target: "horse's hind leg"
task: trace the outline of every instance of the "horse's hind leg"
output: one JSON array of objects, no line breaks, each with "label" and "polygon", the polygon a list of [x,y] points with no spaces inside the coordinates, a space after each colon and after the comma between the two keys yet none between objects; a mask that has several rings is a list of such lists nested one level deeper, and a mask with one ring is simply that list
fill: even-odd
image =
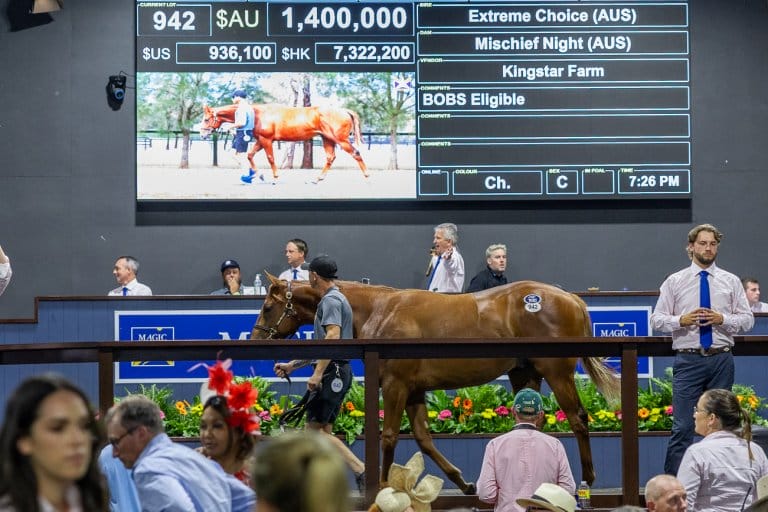
[{"label": "horse's hind leg", "polygon": [[414,437],[421,451],[432,459],[440,468],[451,481],[455,483],[464,494],[476,494],[476,487],[474,483],[468,483],[462,478],[461,471],[447,460],[435,447],[431,436],[428,429],[427,412],[424,400],[424,394],[422,393],[416,398],[414,403],[410,403],[405,407],[410,421]]},{"label": "horse's hind leg", "polygon": [[345,151],[351,155],[356,161],[364,176],[368,179],[369,175],[365,162],[363,160],[359,150],[346,140],[339,141],[339,146]]},{"label": "horse's hind leg", "polygon": [[591,486],[595,478],[588,429],[588,415],[579,398],[574,381],[574,375],[576,360],[567,358],[559,359],[550,359],[536,359],[537,369],[544,377],[551,388],[561,408],[565,413],[577,440],[582,466],[582,475],[581,479],[586,481]]},{"label": "horse's hind leg", "polygon": [[263,148],[268,161],[272,170],[272,175],[275,180],[279,177],[277,167],[275,162],[274,151],[273,145],[271,140],[264,139],[260,139],[260,144]]}]

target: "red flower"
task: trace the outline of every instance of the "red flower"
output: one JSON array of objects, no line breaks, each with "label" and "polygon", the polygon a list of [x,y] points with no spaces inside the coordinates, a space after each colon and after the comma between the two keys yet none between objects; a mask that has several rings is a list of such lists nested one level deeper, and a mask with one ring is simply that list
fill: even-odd
[{"label": "red flower", "polygon": [[219,395],[225,395],[230,385],[233,378],[233,373],[226,368],[221,361],[217,361],[214,366],[208,368],[209,379],[208,388],[214,390]]},{"label": "red flower", "polygon": [[556,419],[558,422],[562,422],[566,420],[567,418],[566,414],[561,410],[558,410],[555,414]]},{"label": "red flower", "polygon": [[666,408],[665,407],[665,411],[664,411],[666,415],[673,415],[673,407],[674,406],[670,405]]},{"label": "red flower", "polygon": [[247,409],[253,406],[258,397],[258,389],[253,388],[251,381],[245,381],[239,384],[232,384],[229,389],[228,405],[234,410],[241,409]]},{"label": "red flower", "polygon": [[232,412],[227,421],[230,426],[234,428],[239,428],[246,433],[250,433],[260,429],[260,425],[256,415],[244,410],[237,410]]}]

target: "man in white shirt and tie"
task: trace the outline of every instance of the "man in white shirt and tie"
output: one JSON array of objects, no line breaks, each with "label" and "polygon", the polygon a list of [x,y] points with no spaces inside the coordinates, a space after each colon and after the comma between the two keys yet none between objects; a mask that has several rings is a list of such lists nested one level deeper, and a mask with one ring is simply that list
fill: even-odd
[{"label": "man in white shirt and tie", "polygon": [[427,276],[427,290],[445,293],[461,293],[463,289],[465,273],[463,258],[456,245],[458,241],[458,227],[452,223],[444,223],[435,227],[433,241],[434,251]]},{"label": "man in white shirt and tie", "polygon": [[734,363],[732,351],[735,334],[750,330],[755,322],[743,287],[738,277],[715,264],[722,235],[712,224],[702,224],[691,229],[688,234],[687,253],[692,262],[689,266],[668,276],[661,286],[659,298],[650,320],[654,330],[672,334],[672,347],[676,353],[673,368],[672,396],[675,415],[665,461],[665,473],[676,475],[685,450],[693,443],[694,427],[693,409],[704,391],[717,388],[731,389],[734,379]]},{"label": "man in white shirt and tie", "polygon": [[147,286],[137,281],[137,276],[139,267],[139,263],[137,259],[131,256],[121,256],[116,261],[113,269],[113,273],[119,286],[108,293],[109,296],[152,296],[152,290]]},{"label": "man in white shirt and tie", "polygon": [[309,274],[305,260],[308,255],[308,244],[303,240],[295,237],[287,242],[285,250],[285,254],[289,267],[279,275],[279,279],[287,281],[298,280],[308,281]]}]

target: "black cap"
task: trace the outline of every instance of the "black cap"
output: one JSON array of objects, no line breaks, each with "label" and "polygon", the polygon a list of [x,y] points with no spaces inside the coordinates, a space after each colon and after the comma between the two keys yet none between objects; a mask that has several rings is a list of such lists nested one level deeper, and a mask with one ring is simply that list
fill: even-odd
[{"label": "black cap", "polygon": [[229,259],[224,261],[221,265],[221,271],[222,273],[226,270],[230,268],[235,268],[240,269],[240,267],[238,263],[234,260]]},{"label": "black cap", "polygon": [[337,265],[335,261],[327,255],[320,255],[312,260],[309,265],[309,271],[317,273],[321,277],[327,279],[337,279]]}]

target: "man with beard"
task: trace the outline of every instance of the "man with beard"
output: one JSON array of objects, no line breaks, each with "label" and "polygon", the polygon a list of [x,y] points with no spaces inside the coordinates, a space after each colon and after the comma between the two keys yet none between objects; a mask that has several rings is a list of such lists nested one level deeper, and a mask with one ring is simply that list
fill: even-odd
[{"label": "man with beard", "polygon": [[703,391],[716,388],[731,389],[734,379],[734,364],[732,352],[735,334],[752,328],[755,321],[739,277],[716,266],[715,262],[722,233],[710,224],[703,224],[693,228],[688,234],[687,254],[692,261],[691,266],[670,275],[661,285],[659,298],[651,318],[653,330],[671,333],[676,354],[673,366],[673,400],[674,420],[665,462],[665,473],[676,475],[684,452],[693,441],[694,423],[692,412]]}]

